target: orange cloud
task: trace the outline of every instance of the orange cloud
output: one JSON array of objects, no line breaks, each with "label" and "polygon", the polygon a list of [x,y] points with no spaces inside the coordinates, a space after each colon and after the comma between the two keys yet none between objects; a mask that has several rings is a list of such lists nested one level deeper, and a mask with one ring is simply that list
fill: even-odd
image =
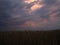
[{"label": "orange cloud", "polygon": [[45,4],[40,4],[40,2],[35,2],[37,3],[33,3],[35,4],[31,6],[29,10],[29,12],[30,14],[37,10],[42,8],[44,5]]},{"label": "orange cloud", "polygon": [[38,1],[36,0],[24,0],[26,1],[24,2],[29,4],[35,1]]},{"label": "orange cloud", "polygon": [[[23,11],[24,9],[27,13],[31,14],[38,9],[42,8],[44,5],[42,2],[42,0],[26,0],[23,2],[28,3],[24,8],[23,6]],[[31,7],[28,6],[28,4],[31,4]],[[28,7],[30,8],[27,8]]]},{"label": "orange cloud", "polygon": [[38,4],[40,3],[35,3],[31,8],[30,7],[31,11],[34,11],[42,7],[43,5]]}]

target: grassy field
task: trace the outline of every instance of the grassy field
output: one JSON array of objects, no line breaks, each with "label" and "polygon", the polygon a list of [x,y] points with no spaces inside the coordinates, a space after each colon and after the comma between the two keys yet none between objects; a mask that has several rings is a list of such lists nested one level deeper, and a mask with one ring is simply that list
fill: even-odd
[{"label": "grassy field", "polygon": [[55,30],[53,31],[14,31],[4,32],[0,32],[0,45],[58,45],[59,44],[60,45],[60,30]]}]

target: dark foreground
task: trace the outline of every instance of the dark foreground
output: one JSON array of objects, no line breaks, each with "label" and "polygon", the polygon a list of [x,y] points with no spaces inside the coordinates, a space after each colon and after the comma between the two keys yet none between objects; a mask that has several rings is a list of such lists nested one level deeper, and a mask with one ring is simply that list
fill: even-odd
[{"label": "dark foreground", "polygon": [[19,31],[5,32],[0,32],[0,45],[60,45],[60,30],[56,30],[52,31],[34,31],[36,32],[32,31]]}]

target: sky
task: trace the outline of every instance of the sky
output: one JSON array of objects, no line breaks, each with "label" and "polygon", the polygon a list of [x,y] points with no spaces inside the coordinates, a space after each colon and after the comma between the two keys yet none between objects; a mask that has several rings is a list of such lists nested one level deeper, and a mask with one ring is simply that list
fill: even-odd
[{"label": "sky", "polygon": [[23,30],[30,31],[28,30],[35,31],[39,31],[44,30],[42,31],[47,30],[49,30],[60,29],[60,0],[0,0],[0,31],[25,31]]}]

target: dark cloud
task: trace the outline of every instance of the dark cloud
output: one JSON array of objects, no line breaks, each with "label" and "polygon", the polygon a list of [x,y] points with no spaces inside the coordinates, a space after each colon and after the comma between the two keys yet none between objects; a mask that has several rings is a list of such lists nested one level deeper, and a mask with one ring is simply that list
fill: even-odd
[{"label": "dark cloud", "polygon": [[55,4],[57,0],[44,0],[47,5],[51,5]]},{"label": "dark cloud", "polygon": [[[58,0],[42,0],[40,3],[39,1],[30,3],[31,4],[26,4],[25,5],[24,0],[0,0],[0,31],[5,31],[18,30],[48,30],[52,29],[50,30],[55,29],[60,29],[60,19],[59,21],[60,17],[60,1]],[[37,4],[38,2],[40,6],[43,6],[38,9],[34,10],[31,9],[33,5],[34,7],[35,3]],[[38,6],[37,5],[37,7],[38,7]],[[33,9],[34,9],[34,8],[33,7]]]}]

